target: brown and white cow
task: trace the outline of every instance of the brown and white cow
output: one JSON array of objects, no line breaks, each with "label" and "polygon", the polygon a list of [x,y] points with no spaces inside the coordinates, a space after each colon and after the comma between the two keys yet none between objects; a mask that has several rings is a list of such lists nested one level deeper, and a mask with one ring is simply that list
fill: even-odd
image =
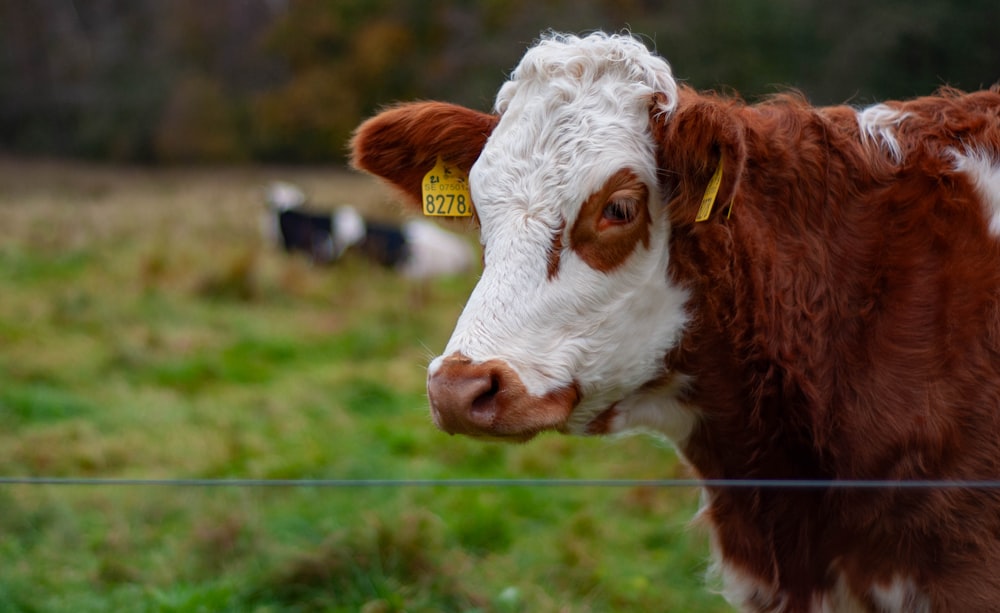
[{"label": "brown and white cow", "polygon": [[[699,477],[708,479],[907,480],[1000,479],[1000,88],[965,95],[955,91],[860,109],[846,107],[814,108],[794,94],[751,105],[677,85],[666,62],[629,35],[551,36],[529,49],[488,114],[434,101],[392,107],[360,126],[353,141],[355,166],[385,178],[419,203],[422,178],[439,156],[467,171],[484,249],[484,269],[443,355],[430,364],[428,387],[434,421],[447,432],[522,442],[545,430],[595,435],[643,428],[668,435]],[[709,525],[728,600],[747,611],[1000,611],[1000,491],[987,489],[767,489],[707,487],[703,517]]]}]

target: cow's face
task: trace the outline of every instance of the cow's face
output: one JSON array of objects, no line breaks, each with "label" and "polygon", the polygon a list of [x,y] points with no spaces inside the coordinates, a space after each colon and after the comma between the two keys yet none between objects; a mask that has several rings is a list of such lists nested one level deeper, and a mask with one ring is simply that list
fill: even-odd
[{"label": "cow's face", "polygon": [[617,416],[643,411],[651,391],[678,384],[665,365],[665,355],[677,344],[687,319],[685,290],[670,282],[667,271],[670,231],[656,136],[651,131],[651,117],[671,115],[677,103],[677,88],[667,64],[632,38],[595,35],[584,39],[553,37],[530,50],[498,95],[496,114],[488,115],[434,102],[394,108],[362,125],[355,138],[355,164],[390,180],[419,202],[419,178],[439,156],[467,167],[484,250],[484,271],[463,312],[443,354],[429,365],[428,390],[435,422],[447,432],[524,440],[547,428],[575,433],[606,432],[629,425]]}]

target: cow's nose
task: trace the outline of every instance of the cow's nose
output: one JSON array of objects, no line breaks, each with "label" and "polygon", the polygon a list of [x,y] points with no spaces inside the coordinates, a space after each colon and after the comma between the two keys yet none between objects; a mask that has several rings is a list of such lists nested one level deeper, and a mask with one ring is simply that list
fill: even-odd
[{"label": "cow's nose", "polygon": [[499,360],[475,362],[459,352],[435,361],[430,370],[427,387],[433,415],[438,426],[448,433],[526,440],[543,430],[561,428],[580,399],[576,384],[558,388],[540,396],[529,393],[518,374],[506,362]]},{"label": "cow's nose", "polygon": [[475,364],[467,357],[457,354],[443,359],[428,379],[428,393],[436,421],[444,431],[454,434],[482,434],[488,432],[496,420],[500,403],[498,397],[513,374],[501,362],[491,361]]}]

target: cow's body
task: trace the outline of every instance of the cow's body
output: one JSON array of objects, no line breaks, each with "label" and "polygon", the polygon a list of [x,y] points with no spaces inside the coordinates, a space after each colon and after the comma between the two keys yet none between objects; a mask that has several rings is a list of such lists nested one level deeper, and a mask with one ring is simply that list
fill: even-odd
[{"label": "cow's body", "polygon": [[[681,398],[702,416],[680,448],[703,478],[860,479],[988,479],[1000,476],[1000,241],[992,230],[999,191],[983,191],[979,184],[1000,178],[1000,94],[926,98],[899,108],[910,115],[894,132],[901,162],[894,162],[890,151],[866,145],[853,110],[816,110],[788,98],[757,107],[729,107],[725,115],[741,124],[746,136],[747,160],[731,218],[711,225],[692,223],[682,203],[691,211],[702,193],[679,191],[672,204],[671,277],[693,290],[687,307],[694,316],[678,348],[670,356],[670,369],[693,379]],[[704,513],[715,533],[733,601],[753,610],[832,610],[844,593],[873,610],[909,611],[996,610],[1000,599],[1000,491],[941,491],[715,490]],[[955,172],[957,167],[980,166],[983,155],[991,157],[988,173]]]},{"label": "cow's body", "polygon": [[[436,103],[397,107],[361,126],[355,140],[355,162],[418,197],[419,179],[440,155],[471,171],[470,180],[485,249],[485,271],[443,356],[431,364],[428,387],[436,423],[449,432],[523,440],[547,428],[587,435],[643,428],[667,434],[700,477],[711,479],[997,479],[1000,465],[1000,91],[954,93],[857,110],[846,107],[814,108],[792,95],[753,106],[677,87],[664,63],[629,38],[595,35],[584,39],[554,37],[533,48],[500,93],[494,116]],[[749,611],[975,611],[1000,610],[1000,491],[985,489],[708,489],[702,517],[710,528],[729,600]],[[715,204],[705,221],[695,220],[715,169],[721,168]]]}]

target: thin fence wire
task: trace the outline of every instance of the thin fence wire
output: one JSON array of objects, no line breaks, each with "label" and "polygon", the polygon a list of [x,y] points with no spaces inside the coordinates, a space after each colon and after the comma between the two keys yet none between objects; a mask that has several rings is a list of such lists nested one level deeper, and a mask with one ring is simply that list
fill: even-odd
[{"label": "thin fence wire", "polygon": [[746,489],[795,490],[814,490],[819,489],[852,490],[892,489],[991,490],[1000,489],[1000,480],[804,480],[758,479],[564,479],[538,478],[492,479],[330,479],[156,478],[46,477],[25,476],[21,477],[0,477],[0,486],[24,485],[39,486],[134,487],[212,488],[315,488],[338,489],[377,488],[546,488],[623,488],[628,487]]}]

